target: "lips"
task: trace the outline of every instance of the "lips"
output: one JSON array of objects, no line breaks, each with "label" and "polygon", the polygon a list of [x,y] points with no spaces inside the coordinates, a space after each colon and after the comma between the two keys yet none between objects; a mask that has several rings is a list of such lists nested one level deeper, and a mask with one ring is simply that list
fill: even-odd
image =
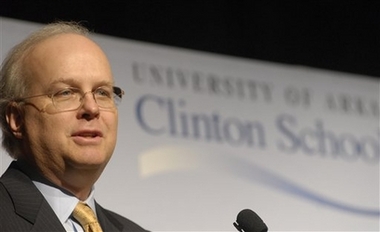
[{"label": "lips", "polygon": [[100,143],[103,136],[102,132],[95,130],[80,130],[82,131],[78,131],[72,134],[72,139],[73,137],[74,142],[80,145],[96,145]]},{"label": "lips", "polygon": [[88,138],[101,137],[103,136],[101,132],[100,131],[92,130],[87,130],[83,131],[80,131],[76,132],[71,136],[80,137],[86,137]]}]

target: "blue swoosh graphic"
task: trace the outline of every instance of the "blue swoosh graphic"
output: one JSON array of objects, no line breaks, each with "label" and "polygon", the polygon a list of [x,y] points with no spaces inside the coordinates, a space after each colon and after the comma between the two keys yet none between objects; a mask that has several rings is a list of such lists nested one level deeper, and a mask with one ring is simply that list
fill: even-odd
[{"label": "blue swoosh graphic", "polygon": [[338,210],[364,216],[373,217],[380,217],[380,208],[365,208],[351,205],[329,198],[305,188],[294,182],[268,169],[258,166],[252,162],[230,154],[220,154],[208,153],[206,156],[196,152],[183,152],[187,150],[179,148],[180,149],[157,151],[149,152],[141,157],[146,157],[141,160],[140,169],[149,170],[148,176],[158,174],[162,172],[175,172],[190,168],[198,169],[200,168],[213,169],[236,176],[238,178],[242,178],[250,182],[256,182],[298,197],[318,204]]},{"label": "blue swoosh graphic", "polygon": [[[380,213],[379,209],[371,209],[361,208],[353,206],[330,199],[317,194],[298,185],[272,172],[251,163],[244,162],[240,160],[234,159],[230,159],[233,163],[228,165],[230,171],[239,176],[252,181],[257,181],[261,183],[308,200],[323,205],[339,210],[356,214],[359,214],[364,216],[379,217]],[[225,164],[223,168],[226,168]]]}]

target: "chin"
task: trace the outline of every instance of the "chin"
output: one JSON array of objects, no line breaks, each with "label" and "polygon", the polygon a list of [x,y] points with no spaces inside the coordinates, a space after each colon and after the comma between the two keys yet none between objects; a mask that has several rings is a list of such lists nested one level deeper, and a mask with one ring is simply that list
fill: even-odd
[{"label": "chin", "polygon": [[87,155],[83,155],[80,157],[76,157],[76,159],[72,160],[71,159],[73,166],[77,166],[81,168],[100,168],[104,166],[105,166],[108,161],[109,160],[105,158],[107,157],[101,156]]}]

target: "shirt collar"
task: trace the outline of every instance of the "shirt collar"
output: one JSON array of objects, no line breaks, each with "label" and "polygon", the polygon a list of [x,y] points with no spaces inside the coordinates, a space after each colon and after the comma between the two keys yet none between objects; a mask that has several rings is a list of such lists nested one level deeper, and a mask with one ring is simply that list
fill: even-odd
[{"label": "shirt collar", "polygon": [[[47,201],[61,222],[61,223],[65,223],[70,217],[72,212],[79,201],[77,198],[68,191],[57,186],[38,173],[39,172],[25,161],[23,160],[17,160],[17,163],[21,170],[29,176],[34,184],[39,190]],[[84,202],[84,203],[88,204],[97,217],[94,196],[94,187],[92,187],[91,191],[88,197]]]},{"label": "shirt collar", "polygon": [[[62,224],[66,222],[70,217],[74,209],[79,201],[75,196],[68,194],[59,189],[43,183],[36,181],[32,181],[45,198],[59,219]],[[84,202],[89,205],[96,215],[96,212],[94,196],[94,187],[93,187],[89,196]]]}]

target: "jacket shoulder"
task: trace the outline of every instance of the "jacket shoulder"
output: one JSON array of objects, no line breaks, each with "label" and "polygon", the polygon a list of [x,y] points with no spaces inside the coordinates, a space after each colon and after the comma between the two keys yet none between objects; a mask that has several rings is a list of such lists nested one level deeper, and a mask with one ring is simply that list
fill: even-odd
[{"label": "jacket shoulder", "polygon": [[27,231],[31,230],[32,226],[33,225],[19,215],[15,213],[15,208],[13,203],[12,198],[2,182],[0,180],[0,200],[1,204],[0,217],[0,231],[4,232],[9,231]]},{"label": "jacket shoulder", "polygon": [[[112,211],[105,209],[99,205],[97,203],[97,211],[99,211],[100,210],[107,219],[114,225],[119,228],[120,228],[121,231],[140,232],[149,232],[134,222]],[[101,218],[98,220],[102,220]]]}]

